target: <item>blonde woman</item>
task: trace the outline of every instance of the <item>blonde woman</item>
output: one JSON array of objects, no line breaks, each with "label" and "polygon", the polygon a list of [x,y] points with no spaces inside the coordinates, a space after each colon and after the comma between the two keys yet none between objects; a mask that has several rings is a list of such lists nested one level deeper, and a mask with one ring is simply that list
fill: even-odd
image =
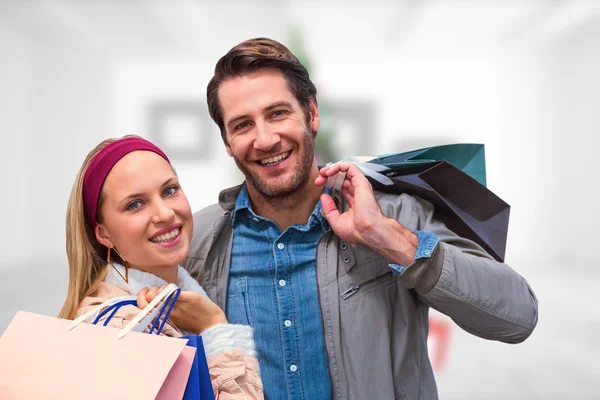
[{"label": "blonde woman", "polygon": [[66,244],[70,271],[68,293],[60,317],[73,319],[107,300],[118,296],[137,295],[138,308],[132,305],[121,307],[109,322],[109,326],[122,328],[152,300],[163,286],[173,282],[182,290],[162,334],[176,337],[185,334],[202,334],[215,396],[220,399],[263,398],[262,383],[260,379],[258,363],[255,357],[252,329],[247,326],[228,324],[224,312],[208,298],[200,285],[179,265],[187,255],[193,227],[191,209],[167,156],[152,143],[137,136],[128,136],[123,138],[105,140],[88,154],[76,178],[68,204],[66,224]]}]

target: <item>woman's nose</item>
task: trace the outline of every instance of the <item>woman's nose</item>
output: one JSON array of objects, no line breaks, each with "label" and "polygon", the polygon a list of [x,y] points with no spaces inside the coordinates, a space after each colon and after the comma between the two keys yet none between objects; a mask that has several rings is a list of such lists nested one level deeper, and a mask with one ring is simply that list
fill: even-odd
[{"label": "woman's nose", "polygon": [[168,222],[172,221],[175,215],[174,211],[165,201],[161,199],[155,203],[154,212],[152,219],[154,223],[161,223]]}]

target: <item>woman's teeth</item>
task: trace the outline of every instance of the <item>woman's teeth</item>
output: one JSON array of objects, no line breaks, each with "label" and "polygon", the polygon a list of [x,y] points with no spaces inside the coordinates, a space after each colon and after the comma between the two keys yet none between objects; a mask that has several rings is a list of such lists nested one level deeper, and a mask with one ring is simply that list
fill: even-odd
[{"label": "woman's teeth", "polygon": [[173,239],[178,236],[178,235],[181,229],[177,228],[172,231],[166,234],[161,235],[150,239],[151,242],[158,243],[171,241]]},{"label": "woman's teeth", "polygon": [[288,152],[281,154],[277,156],[266,159],[260,160],[260,163],[264,166],[268,166],[273,165],[287,158],[291,153],[291,151],[288,151]]}]

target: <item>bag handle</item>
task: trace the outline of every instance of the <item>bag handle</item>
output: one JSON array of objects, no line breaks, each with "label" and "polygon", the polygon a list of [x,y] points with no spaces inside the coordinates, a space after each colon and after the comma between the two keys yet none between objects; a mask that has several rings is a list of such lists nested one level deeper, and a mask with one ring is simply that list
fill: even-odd
[{"label": "bag handle", "polygon": [[[131,331],[142,332],[155,320],[149,332],[151,335],[162,317],[162,321],[156,333],[158,335],[162,332],[181,290],[173,284],[174,288],[169,288],[170,285],[165,288],[146,308],[140,312],[136,318],[141,316],[139,324],[131,328]],[[118,310],[121,307],[125,305],[133,305],[137,306],[137,295],[130,295],[128,296],[121,296],[109,299],[73,320],[67,329],[70,331],[83,322],[91,318],[93,320],[92,324],[97,324],[101,318],[112,310],[112,312],[104,322],[103,326],[106,326],[110,320]],[[168,296],[162,307],[157,307],[149,313],[154,304],[158,305],[161,299],[166,296]],[[170,302],[170,306],[163,318],[164,311]],[[131,326],[130,322],[126,327]],[[171,302],[171,300],[174,294],[174,298]]]},{"label": "bag handle", "polygon": [[[391,169],[383,165],[368,162],[374,158],[364,157],[347,157],[335,163],[328,163],[327,166],[332,166],[341,162],[350,162],[360,169],[363,174],[386,186],[390,186],[393,185],[393,181],[382,173],[390,170]],[[337,191],[341,191],[346,174],[342,172],[340,172],[335,175],[329,177],[325,185],[327,187]]]},{"label": "bag handle", "polygon": [[93,321],[92,324],[96,325],[104,315],[111,311],[112,311],[110,315],[104,320],[103,326],[106,326],[110,321],[116,312],[123,306],[128,305],[132,305],[137,307],[137,300],[127,300],[125,301],[121,301],[108,307],[103,311],[99,313]]},{"label": "bag handle", "polygon": [[97,306],[73,320],[68,328],[69,331],[88,319],[93,316],[95,320],[98,316],[98,315],[104,308],[109,307],[120,302],[124,301],[137,300],[137,296],[131,295],[127,296],[121,296],[109,299],[101,304]]},{"label": "bag handle", "polygon": [[[148,333],[152,334],[158,322],[162,319],[162,323],[156,333],[156,335],[160,335],[165,324],[181,291],[178,287],[175,291],[168,295],[169,296],[165,299],[161,308],[157,307],[145,317],[142,320],[139,324],[132,328],[132,331],[139,332],[143,332],[149,325],[154,319],[154,322]],[[164,316],[163,315],[165,309],[170,301],[171,305]],[[173,295],[175,296],[174,300],[171,302],[171,299]]]},{"label": "bag handle", "polygon": [[[158,318],[156,318],[154,323],[150,329],[149,334],[153,334],[152,333],[158,322],[162,318],[161,326],[157,330],[156,335],[160,335],[162,331],[164,326],[168,320],[174,306],[181,292],[180,287],[176,291],[167,297],[159,314]],[[170,303],[169,308],[164,315],[163,313],[166,307]],[[171,296],[174,296],[173,300],[171,302]]]},{"label": "bag handle", "polygon": [[[132,330],[136,331],[145,329],[156,316],[160,310],[157,306],[163,299],[171,295],[171,294],[179,289],[175,284],[171,283],[164,289],[131,321],[119,332],[118,338],[119,340],[126,336]],[[165,318],[162,325],[164,325]],[[143,321],[143,324],[139,323]]]},{"label": "bag handle", "polygon": [[[155,311],[149,314],[135,329],[137,331],[142,331],[150,322],[151,318],[153,318],[154,322],[149,332],[147,333],[152,334],[158,323],[162,318],[162,322],[155,335],[160,335],[165,324],[181,291],[182,290],[178,289],[167,297],[157,315]],[[123,306],[130,305],[137,306],[138,304],[136,300],[125,300],[111,305],[97,315],[92,324],[96,325],[105,314],[111,312],[109,316],[104,320],[103,326],[106,326],[110,321],[116,312]],[[169,303],[171,304],[165,315],[164,313],[166,308]],[[171,299],[174,295],[174,299],[171,303]]]}]

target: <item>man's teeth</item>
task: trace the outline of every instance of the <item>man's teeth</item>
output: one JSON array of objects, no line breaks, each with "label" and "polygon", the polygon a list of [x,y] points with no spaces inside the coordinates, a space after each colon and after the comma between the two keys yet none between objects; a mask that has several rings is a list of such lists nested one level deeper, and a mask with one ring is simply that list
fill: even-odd
[{"label": "man's teeth", "polygon": [[172,231],[166,234],[161,235],[153,238],[149,240],[155,243],[167,242],[171,240],[176,237],[179,233],[180,230],[181,229],[177,228]]},{"label": "man's teeth", "polygon": [[260,164],[268,166],[269,165],[275,164],[282,160],[286,158],[290,155],[291,151],[284,153],[277,156],[266,159],[260,160]]}]

